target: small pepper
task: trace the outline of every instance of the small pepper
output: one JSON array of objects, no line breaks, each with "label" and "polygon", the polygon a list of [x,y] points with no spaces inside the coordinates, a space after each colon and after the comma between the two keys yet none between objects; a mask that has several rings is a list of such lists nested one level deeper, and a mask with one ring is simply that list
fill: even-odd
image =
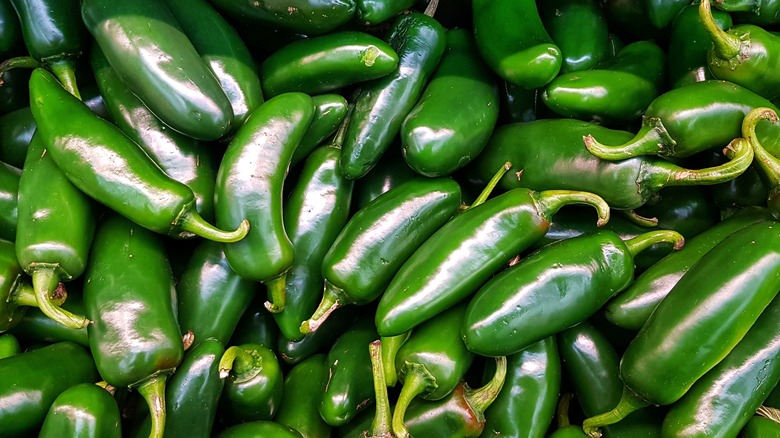
[{"label": "small pepper", "polygon": [[271,420],[278,411],[285,393],[283,387],[283,376],[279,362],[274,352],[268,347],[256,344],[246,344],[229,347],[219,361],[219,374],[224,383],[224,387],[220,400],[220,412],[228,425],[248,421]]},{"label": "small pepper", "polygon": [[49,438],[55,438],[65,436],[77,438],[118,438],[122,437],[119,408],[112,394],[107,388],[91,383],[83,383],[70,387],[57,396],[50,407],[41,427],[38,437]]}]

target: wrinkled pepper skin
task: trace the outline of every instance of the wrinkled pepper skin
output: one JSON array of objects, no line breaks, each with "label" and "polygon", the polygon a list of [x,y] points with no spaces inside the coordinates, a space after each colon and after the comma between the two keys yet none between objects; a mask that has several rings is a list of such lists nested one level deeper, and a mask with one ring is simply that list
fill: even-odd
[{"label": "wrinkled pepper skin", "polygon": [[247,2],[243,0],[210,0],[218,9],[226,15],[238,21],[254,27],[268,27],[308,35],[318,35],[327,33],[350,21],[355,13],[355,2],[351,0],[297,0],[290,2],[281,3],[270,0]]},{"label": "wrinkled pepper skin", "polygon": [[272,419],[279,410],[285,393],[283,386],[283,376],[279,362],[274,351],[268,347],[256,344],[244,344],[228,348],[220,360],[220,377],[225,384],[219,402],[220,417],[228,424],[232,424],[249,421],[268,420]]},{"label": "wrinkled pepper skin", "polygon": [[83,22],[102,50],[111,65],[133,93],[137,95],[152,112],[171,128],[196,139],[213,140],[220,138],[230,129],[233,116],[230,101],[200,55],[163,2],[125,1],[118,3],[102,0],[90,0],[82,2],[81,11]]},{"label": "wrinkled pepper skin", "polygon": [[285,230],[283,220],[283,187],[293,152],[302,138],[314,115],[314,104],[310,97],[302,93],[285,93],[265,102],[253,112],[231,141],[222,159],[217,176],[215,194],[216,218],[218,226],[230,226],[248,218],[251,228],[246,238],[239,242],[225,245],[225,253],[232,269],[239,275],[250,280],[264,282],[269,289],[269,310],[277,312],[284,308],[284,293],[285,275],[292,264],[294,256],[293,246]]},{"label": "wrinkled pepper skin", "polygon": [[120,425],[120,412],[116,401],[110,392],[104,388],[92,383],[83,383],[71,387],[61,393],[53,402],[45,418],[38,436],[42,438],[55,438],[65,436],[77,438],[118,438],[122,437]]},{"label": "wrinkled pepper skin", "polygon": [[606,223],[609,214],[607,205],[601,198],[585,192],[565,191],[534,192],[528,189],[518,188],[495,197],[458,215],[440,228],[413,253],[394,276],[380,300],[376,314],[376,324],[380,336],[387,337],[402,334],[473,294],[483,283],[513,257],[520,253],[544,235],[549,227],[550,219],[558,209],[568,204],[590,204],[597,209],[600,224]]},{"label": "wrinkled pepper skin", "polygon": [[[499,111],[499,97],[494,77],[479,56],[470,31],[465,29],[449,29],[446,34],[447,48],[432,78],[417,103],[403,121],[400,132],[403,154],[407,163],[420,174],[431,177],[448,175],[463,167],[480,153],[484,147],[498,119]],[[458,107],[457,113],[451,110]]]},{"label": "wrinkled pepper skin", "polygon": [[561,50],[556,46],[544,27],[534,0],[472,0],[474,36],[477,46],[483,58],[490,68],[504,80],[527,89],[539,88],[547,84],[558,75],[562,64]]},{"label": "wrinkled pepper skin", "polygon": [[353,99],[354,109],[343,146],[341,169],[344,176],[350,179],[357,179],[366,175],[376,164],[390,146],[397,135],[405,118],[415,105],[443,55],[446,47],[446,32],[443,26],[434,19],[419,12],[412,11],[395,19],[385,40],[395,51],[399,57],[398,65],[392,73],[362,86]]},{"label": "wrinkled pepper skin", "polygon": [[551,336],[530,346],[522,351],[507,357],[507,375],[503,387],[495,400],[485,412],[486,424],[480,437],[487,438],[498,436],[510,438],[544,438],[554,416],[561,386],[561,362],[555,337]]},{"label": "wrinkled pepper skin", "polygon": [[560,74],[591,69],[606,59],[610,56],[610,43],[608,22],[601,6],[597,0],[549,0],[538,4],[540,16],[551,38],[560,49],[562,60]]},{"label": "wrinkled pepper skin", "polygon": [[328,364],[326,355],[318,354],[309,357],[297,364],[286,373],[284,380],[284,397],[277,413],[274,417],[274,421],[287,426],[297,431],[303,436],[309,438],[325,438],[330,436],[331,428],[320,416],[318,410],[319,404],[326,387],[328,378]]},{"label": "wrinkled pepper skin", "polygon": [[7,437],[26,436],[37,431],[43,422],[49,408],[58,395],[70,387],[82,383],[94,383],[100,378],[88,350],[69,342],[61,342],[0,360],[0,372],[3,377],[0,381],[0,402],[4,406],[0,415],[0,428]]},{"label": "wrinkled pepper skin", "polygon": [[16,237],[18,222],[18,190],[21,173],[20,169],[2,162],[0,162],[0,209],[3,213],[0,214],[0,239],[14,241]]},{"label": "wrinkled pepper skin", "polygon": [[275,422],[267,421],[257,421],[253,422],[249,422],[233,426],[222,431],[216,438],[255,438],[259,437],[268,438],[303,438],[304,436],[297,431],[289,427]]}]

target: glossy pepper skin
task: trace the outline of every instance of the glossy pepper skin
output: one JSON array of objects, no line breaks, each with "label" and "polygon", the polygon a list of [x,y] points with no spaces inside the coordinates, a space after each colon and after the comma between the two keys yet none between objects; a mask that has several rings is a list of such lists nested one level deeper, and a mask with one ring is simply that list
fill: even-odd
[{"label": "glossy pepper skin", "polygon": [[319,306],[310,319],[301,326],[301,331],[305,333],[316,330],[333,310],[348,304],[364,305],[378,298],[406,259],[458,211],[461,201],[461,192],[459,184],[450,178],[420,178],[409,181],[380,196],[353,215],[338,235],[322,261],[321,270],[325,283],[325,290]]},{"label": "glossy pepper skin", "polygon": [[315,113],[309,127],[294,152],[291,161],[291,166],[295,166],[301,162],[315,149],[326,141],[328,137],[335,133],[347,115],[349,109],[348,102],[340,94],[332,93],[311,96],[315,106]]},{"label": "glossy pepper skin", "polygon": [[414,106],[422,93],[426,84],[436,68],[445,50],[446,43],[445,28],[433,18],[419,12],[413,12],[395,18],[385,39],[398,55],[398,65],[392,73],[362,86],[354,98],[354,110],[346,135],[342,153],[341,170],[345,177],[352,179],[360,178],[373,168],[392,143],[399,130],[404,119]]},{"label": "glossy pepper skin", "polygon": [[22,168],[26,155],[26,151],[36,127],[32,114],[29,107],[24,107],[19,109],[8,112],[0,116],[0,160],[7,165]]},{"label": "glossy pepper skin", "polygon": [[486,438],[497,436],[520,438],[544,438],[551,423],[555,412],[561,386],[561,362],[555,337],[551,336],[530,346],[522,351],[507,357],[507,373],[504,384],[496,399],[485,412],[486,423],[480,436]]},{"label": "glossy pepper skin", "polygon": [[[494,76],[484,64],[477,51],[470,31],[465,29],[449,29],[446,34],[447,48],[435,72],[417,103],[403,120],[400,132],[403,154],[407,163],[420,174],[431,177],[448,175],[463,167],[481,152],[498,120],[499,110],[499,98]],[[451,110],[458,107],[457,113]]]},{"label": "glossy pepper skin", "polygon": [[780,18],[780,3],[776,0],[723,0],[715,3],[715,6],[719,9],[731,13],[736,17],[738,22],[742,22],[760,25],[759,26],[777,23]]},{"label": "glossy pepper skin", "polygon": [[306,35],[320,35],[331,31],[351,20],[355,12],[355,2],[351,0],[297,0],[290,2],[280,3],[269,0],[250,2],[239,0],[211,0],[218,10],[238,21],[256,27],[260,26],[289,31]]},{"label": "glossy pepper skin", "polygon": [[623,354],[621,361],[621,377],[626,386],[620,402],[612,411],[589,418],[583,424],[584,430],[592,436],[598,435],[598,427],[613,423],[632,411],[647,404],[668,405],[680,399],[694,383],[716,365],[737,345],[780,289],[780,257],[777,252],[779,235],[777,222],[761,222],[741,229],[722,241],[686,273],[658,306]]},{"label": "glossy pepper skin", "polygon": [[101,378],[114,387],[137,389],[146,399],[152,413],[152,436],[162,437],[165,421],[165,379],[181,363],[184,353],[181,333],[177,324],[173,304],[176,295],[172,273],[160,239],[153,233],[117,215],[105,216],[98,226],[84,278],[84,300],[88,317],[93,323],[88,326],[90,347]]},{"label": "glossy pepper skin", "polygon": [[379,303],[375,319],[379,334],[384,337],[402,334],[473,294],[485,281],[513,257],[521,252],[546,233],[552,216],[558,209],[568,204],[590,204],[598,211],[599,223],[606,223],[609,215],[608,207],[600,197],[585,192],[565,191],[534,192],[528,189],[518,188],[495,197],[478,206],[468,209],[440,228],[408,258],[388,286]]},{"label": "glossy pepper skin", "polygon": [[605,13],[597,0],[551,0],[538,4],[540,17],[546,30],[561,52],[562,60],[560,74],[586,70],[594,67],[609,57],[610,53],[609,28]]},{"label": "glossy pepper skin", "polygon": [[[56,164],[75,186],[94,199],[142,226],[158,233],[184,237],[194,234],[221,241],[233,241],[243,238],[249,225],[245,222],[236,232],[224,232],[205,222],[195,209],[196,197],[188,187],[170,178],[133,142],[111,123],[101,119],[59,85],[51,74],[41,69],[36,69],[33,73],[30,84],[31,108],[41,136]],[[63,118],[61,114],[68,114],[69,118]]]},{"label": "glossy pepper skin", "polygon": [[680,400],[673,405],[663,420],[663,433],[681,437],[718,437],[735,436],[751,418],[780,379],[780,329],[776,323],[780,314],[780,300],[775,299],[767,307],[751,328],[728,355],[711,370],[697,381]]},{"label": "glossy pepper skin", "polygon": [[605,143],[617,144],[630,138],[631,134],[625,131],[613,130],[591,123],[568,119],[545,119],[524,123],[516,123],[499,127],[494,132],[487,146],[475,161],[471,177],[481,184],[488,180],[500,164],[508,160],[512,163],[512,168],[498,184],[499,189],[507,190],[518,187],[526,187],[533,190],[567,189],[589,191],[602,197],[614,209],[628,210],[642,206],[660,189],[671,186],[713,184],[730,180],[743,173],[752,162],[752,154],[742,144],[734,145],[739,157],[722,165],[690,171],[658,157],[636,157],[615,162],[598,158],[582,146],[582,136],[591,134],[603,138]]},{"label": "glossy pepper skin", "polygon": [[617,326],[637,331],[642,327],[658,304],[663,300],[682,277],[715,246],[734,232],[754,223],[771,220],[771,216],[765,208],[756,207],[743,210],[686,242],[685,246],[679,251],[669,254],[638,276],[627,289],[607,303],[605,307],[606,318]]},{"label": "glossy pepper skin", "polygon": [[546,86],[541,96],[546,106],[559,115],[585,120],[628,121],[640,118],[649,104],[661,93],[666,69],[666,54],[658,45],[646,40],[628,44],[617,55],[606,60],[591,69],[559,75]]},{"label": "glossy pepper skin", "polygon": [[319,148],[312,152],[306,160],[291,194],[287,199],[284,211],[285,228],[293,244],[295,254],[295,258],[286,279],[286,304],[284,312],[274,314],[275,321],[286,338],[292,340],[301,340],[304,336],[300,329],[301,324],[312,315],[322,297],[324,284],[321,267],[325,255],[349,219],[351,201],[354,183],[341,175],[339,168],[340,148],[339,134],[331,144]]},{"label": "glossy pepper skin", "polygon": [[53,438],[67,436],[77,438],[118,438],[122,437],[120,423],[120,412],[116,401],[111,393],[107,389],[92,383],[83,383],[71,387],[62,392],[53,402],[43,422],[40,432],[38,437]]},{"label": "glossy pepper skin", "polygon": [[758,415],[752,417],[741,431],[739,437],[742,438],[771,438],[780,436],[780,421],[770,418]]},{"label": "glossy pepper skin", "polygon": [[639,216],[658,219],[658,227],[677,231],[688,239],[708,230],[721,221],[721,214],[709,190],[704,186],[690,186],[686,187],[670,187],[659,191],[656,197],[635,211]]},{"label": "glossy pepper skin", "polygon": [[331,428],[320,416],[318,411],[319,403],[325,390],[328,378],[328,364],[326,354],[316,354],[300,362],[287,372],[284,378],[284,397],[277,413],[274,417],[274,421],[290,427],[306,437],[317,438],[330,436]]},{"label": "glossy pepper skin", "polygon": [[244,344],[236,346],[229,347],[219,361],[219,374],[225,385],[220,398],[220,415],[230,424],[249,421],[266,420],[272,419],[279,409],[285,393],[283,386],[283,376],[279,362],[273,350],[268,347],[256,344]]},{"label": "glossy pepper skin", "polygon": [[403,158],[400,149],[391,148],[380,160],[380,161],[354,188],[354,201],[352,205],[353,212],[357,212],[380,195],[418,176],[416,172],[410,168]]},{"label": "glossy pepper skin", "polygon": [[382,23],[391,19],[395,16],[412,7],[416,3],[412,0],[355,0],[356,6],[356,18],[362,23],[366,25],[374,25]]},{"label": "glossy pepper skin", "polygon": [[0,359],[3,359],[14,356],[22,351],[21,346],[17,338],[12,334],[7,333],[0,335]]},{"label": "glossy pepper skin", "polygon": [[[31,276],[39,308],[48,316],[60,323],[74,329],[84,327],[90,322],[82,315],[77,315],[53,305],[50,297],[61,281],[70,281],[82,275],[86,267],[97,218],[97,212],[93,201],[73,185],[60,170],[47,152],[47,147],[40,135],[36,133],[32,138],[19,184],[19,219],[15,244],[17,259],[27,274]],[[42,191],[43,186],[48,190]]]},{"label": "glossy pepper skin", "polygon": [[721,29],[713,19],[710,8],[710,0],[702,0],[699,6],[699,14],[702,22],[708,33],[713,44],[707,54],[708,66],[713,75],[717,78],[741,85],[770,100],[780,97],[780,81],[775,73],[780,67],[780,37],[759,26],[747,24],[738,25],[726,30]]},{"label": "glossy pepper skin", "polygon": [[270,438],[303,438],[303,435],[297,431],[289,427],[275,422],[267,421],[256,421],[239,424],[228,428],[222,431],[217,437],[220,438],[255,438],[259,437]]},{"label": "glossy pepper skin", "polygon": [[258,289],[256,283],[238,276],[230,267],[221,244],[209,241],[204,241],[195,248],[177,282],[177,312],[179,324],[182,333],[192,332],[195,337],[194,346],[209,338],[214,338],[223,344],[227,344],[234,332],[242,316],[249,306]]},{"label": "glossy pepper skin", "polygon": [[0,371],[4,377],[0,382],[0,398],[3,402],[3,409],[0,415],[0,427],[6,437],[26,436],[36,431],[43,421],[50,406],[57,396],[68,388],[81,383],[93,383],[99,379],[93,360],[88,351],[82,347],[69,342],[60,342],[4,359],[0,360]]},{"label": "glossy pepper skin", "polygon": [[81,13],[83,22],[106,56],[110,64],[132,92],[137,95],[152,112],[171,128],[191,137],[203,140],[214,140],[220,138],[230,129],[233,116],[230,101],[200,55],[163,2],[125,1],[120,4],[103,0],[89,0],[81,3]]},{"label": "glossy pepper skin", "polygon": [[0,216],[0,239],[15,241],[18,223],[18,190],[21,173],[20,169],[2,162],[0,162],[0,209],[3,213]]},{"label": "glossy pepper skin", "polygon": [[315,354],[326,353],[337,339],[351,327],[355,320],[358,311],[366,311],[354,306],[350,306],[344,308],[338,309],[327,319],[319,329],[311,333],[304,335],[300,340],[292,340],[279,335],[276,346],[276,350],[284,362],[290,365],[295,365]]},{"label": "glossy pepper skin", "polygon": [[634,279],[634,256],[654,243],[673,242],[676,250],[683,246],[683,237],[677,232],[665,230],[651,231],[624,242],[615,232],[604,231],[555,242],[538,250],[489,280],[469,302],[462,330],[463,339],[470,351],[487,356],[500,356],[518,353],[532,344],[585,320],[594,314],[611,298],[627,287]]},{"label": "glossy pepper skin", "polygon": [[398,55],[388,43],[368,33],[353,31],[341,31],[294,42],[279,49],[263,61],[261,68],[262,86],[266,97],[271,97],[287,92],[300,92],[313,95],[336,91],[346,86],[379,78],[389,74],[395,70],[399,62]]},{"label": "glossy pepper skin", "polygon": [[473,28],[477,47],[488,65],[499,76],[509,82],[527,89],[539,88],[547,84],[559,73],[562,63],[561,50],[556,46],[544,27],[534,0],[509,1],[505,0],[472,0]]},{"label": "glossy pepper skin", "polygon": [[266,306],[273,312],[283,311],[284,305],[285,276],[293,262],[294,250],[283,223],[283,187],[293,152],[299,143],[314,115],[314,106],[311,98],[303,93],[285,93],[265,102],[253,112],[231,141],[222,159],[217,176],[215,194],[216,217],[218,226],[232,226],[247,218],[252,225],[247,237],[239,242],[225,245],[225,253],[232,269],[239,275],[250,280],[264,282],[268,288],[271,299]]},{"label": "glossy pepper skin", "polygon": [[213,74],[230,103],[233,116],[230,122],[230,130],[235,131],[241,126],[251,112],[263,102],[264,98],[257,68],[247,46],[233,27],[207,0],[165,0],[164,2],[208,68]]}]

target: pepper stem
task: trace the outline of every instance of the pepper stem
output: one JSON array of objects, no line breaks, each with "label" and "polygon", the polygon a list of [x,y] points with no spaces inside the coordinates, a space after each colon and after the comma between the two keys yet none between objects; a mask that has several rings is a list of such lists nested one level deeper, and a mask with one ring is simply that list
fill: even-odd
[{"label": "pepper stem", "polygon": [[678,232],[671,230],[654,230],[629,239],[624,242],[627,247],[630,254],[633,258],[638,254],[656,243],[668,242],[673,244],[673,250],[680,250],[684,244],[684,237]]},{"label": "pepper stem", "polygon": [[484,421],[484,413],[495,400],[498,396],[503,387],[505,381],[507,369],[507,360],[505,356],[495,357],[496,365],[496,370],[490,381],[482,387],[476,389],[472,389],[466,386],[464,392],[464,397],[467,403],[471,408],[472,412],[476,415],[479,422]]},{"label": "pepper stem", "polygon": [[479,195],[470,206],[461,206],[459,213],[466,211],[482,204],[487,200],[497,185],[506,173],[513,165],[509,162],[505,162],[501,167],[494,175]]},{"label": "pepper stem", "polygon": [[435,377],[430,373],[424,365],[417,363],[412,363],[407,361],[404,365],[405,375],[404,381],[394,409],[392,421],[392,430],[397,438],[409,438],[409,433],[404,423],[404,418],[406,410],[413,399],[419,395],[432,391],[438,387]]},{"label": "pepper stem", "polygon": [[631,222],[644,227],[654,227],[658,225],[658,221],[657,217],[648,218],[637,213],[635,210],[631,209],[632,210],[618,210],[618,213],[623,217]]},{"label": "pepper stem", "polygon": [[151,430],[149,438],[163,438],[166,419],[166,409],[165,390],[167,375],[161,373],[150,378],[136,388],[141,396],[145,399],[150,411],[151,423]]},{"label": "pepper stem", "polygon": [[434,16],[438,6],[439,0],[430,0],[425,10],[424,9],[424,14],[430,17]]},{"label": "pepper stem", "polygon": [[[38,307],[37,299],[33,285],[26,281],[17,281],[12,288],[13,291],[10,295],[9,300],[13,306],[17,306]],[[67,295],[62,287],[57,290],[64,293],[58,294],[56,290],[52,301],[59,306],[64,302]]]},{"label": "pepper stem", "polygon": [[24,57],[18,57],[10,58],[0,63],[0,86],[4,83],[1,77],[8,71],[17,68],[27,68],[31,69],[35,68],[40,67],[40,63],[31,57],[26,56]]},{"label": "pepper stem", "polygon": [[374,419],[372,423],[370,435],[366,438],[392,438],[391,421],[391,411],[383,365],[382,350],[382,345],[380,339],[369,343],[369,348],[372,367],[375,396],[376,409]]},{"label": "pepper stem", "polygon": [[772,407],[762,405],[756,410],[756,414],[761,416],[772,420],[780,424],[780,409]]},{"label": "pepper stem", "polygon": [[239,241],[245,237],[249,231],[250,225],[246,219],[241,222],[236,230],[232,231],[228,231],[222,230],[208,223],[200,216],[198,212],[193,209],[182,214],[177,222],[181,230],[195,234],[206,239],[218,242],[231,243]]},{"label": "pepper stem", "polygon": [[649,403],[624,385],[621,398],[617,406],[610,411],[586,419],[583,423],[583,431],[591,438],[596,438],[601,437],[600,427],[616,423],[625,418],[626,416],[635,411],[649,405]]},{"label": "pepper stem", "polygon": [[386,387],[394,387],[396,384],[398,379],[397,372],[395,365],[395,361],[397,353],[403,344],[409,337],[412,331],[408,331],[399,335],[388,337],[381,337],[382,356]]},{"label": "pepper stem", "polygon": [[583,141],[587,150],[595,156],[601,159],[613,161],[626,159],[641,155],[674,156],[674,150],[677,143],[669,134],[660,118],[654,117],[644,117],[640,129],[633,139],[623,145],[611,146],[601,144],[591,135],[584,136]]},{"label": "pepper stem", "polygon": [[258,368],[256,357],[240,346],[230,346],[224,353],[218,364],[219,370],[219,375],[220,379],[225,379],[232,373],[236,376],[244,374]]},{"label": "pepper stem", "polygon": [[741,61],[739,58],[743,42],[738,36],[726,32],[718,26],[712,14],[711,9],[710,0],[701,0],[698,11],[701,23],[709,35],[713,45],[713,50],[712,55],[722,61],[730,63],[737,63]]},{"label": "pepper stem", "polygon": [[758,139],[755,130],[759,121],[764,120],[768,120],[773,123],[777,123],[778,117],[774,111],[768,108],[757,108],[750,112],[743,121],[742,134],[745,138],[755,156],[755,160],[769,188],[769,193],[767,205],[775,218],[780,217],[780,160],[766,150]]},{"label": "pepper stem", "polygon": [[52,301],[51,294],[56,291],[59,284],[59,276],[56,272],[56,267],[51,265],[38,265],[32,273],[32,281],[38,308],[48,317],[54,321],[68,328],[79,329],[87,326],[90,321],[86,318],[82,316],[78,316],[60,307]]},{"label": "pepper stem", "polygon": [[573,397],[573,393],[564,393],[560,398],[557,407],[557,425],[558,429],[571,425],[569,414],[569,408],[571,400]]},{"label": "pepper stem", "polygon": [[279,313],[283,311],[286,305],[286,282],[287,274],[282,274],[272,279],[264,282],[270,299],[264,303],[265,308],[272,313]]},{"label": "pepper stem", "polygon": [[548,219],[564,206],[572,204],[580,204],[591,205],[596,209],[598,216],[597,227],[603,226],[609,221],[610,213],[610,209],[607,203],[599,196],[589,192],[565,190],[546,190],[536,194],[535,201],[537,210],[542,217]]},{"label": "pepper stem", "polygon": [[323,297],[318,307],[310,318],[300,324],[300,331],[305,335],[315,332],[327,319],[335,310],[343,306],[347,302],[345,292],[325,279],[325,283]]},{"label": "pepper stem", "polygon": [[75,63],[70,59],[61,59],[47,64],[48,69],[55,75],[64,88],[74,96],[80,100],[82,100],[77,84],[75,72]]}]

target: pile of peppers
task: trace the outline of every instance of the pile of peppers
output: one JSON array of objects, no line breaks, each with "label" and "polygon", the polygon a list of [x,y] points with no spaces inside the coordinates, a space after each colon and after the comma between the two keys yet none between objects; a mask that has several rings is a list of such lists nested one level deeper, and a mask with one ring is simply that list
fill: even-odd
[{"label": "pile of peppers", "polygon": [[0,437],[430,438],[471,437],[779,437],[780,426],[780,0],[0,0]]}]

